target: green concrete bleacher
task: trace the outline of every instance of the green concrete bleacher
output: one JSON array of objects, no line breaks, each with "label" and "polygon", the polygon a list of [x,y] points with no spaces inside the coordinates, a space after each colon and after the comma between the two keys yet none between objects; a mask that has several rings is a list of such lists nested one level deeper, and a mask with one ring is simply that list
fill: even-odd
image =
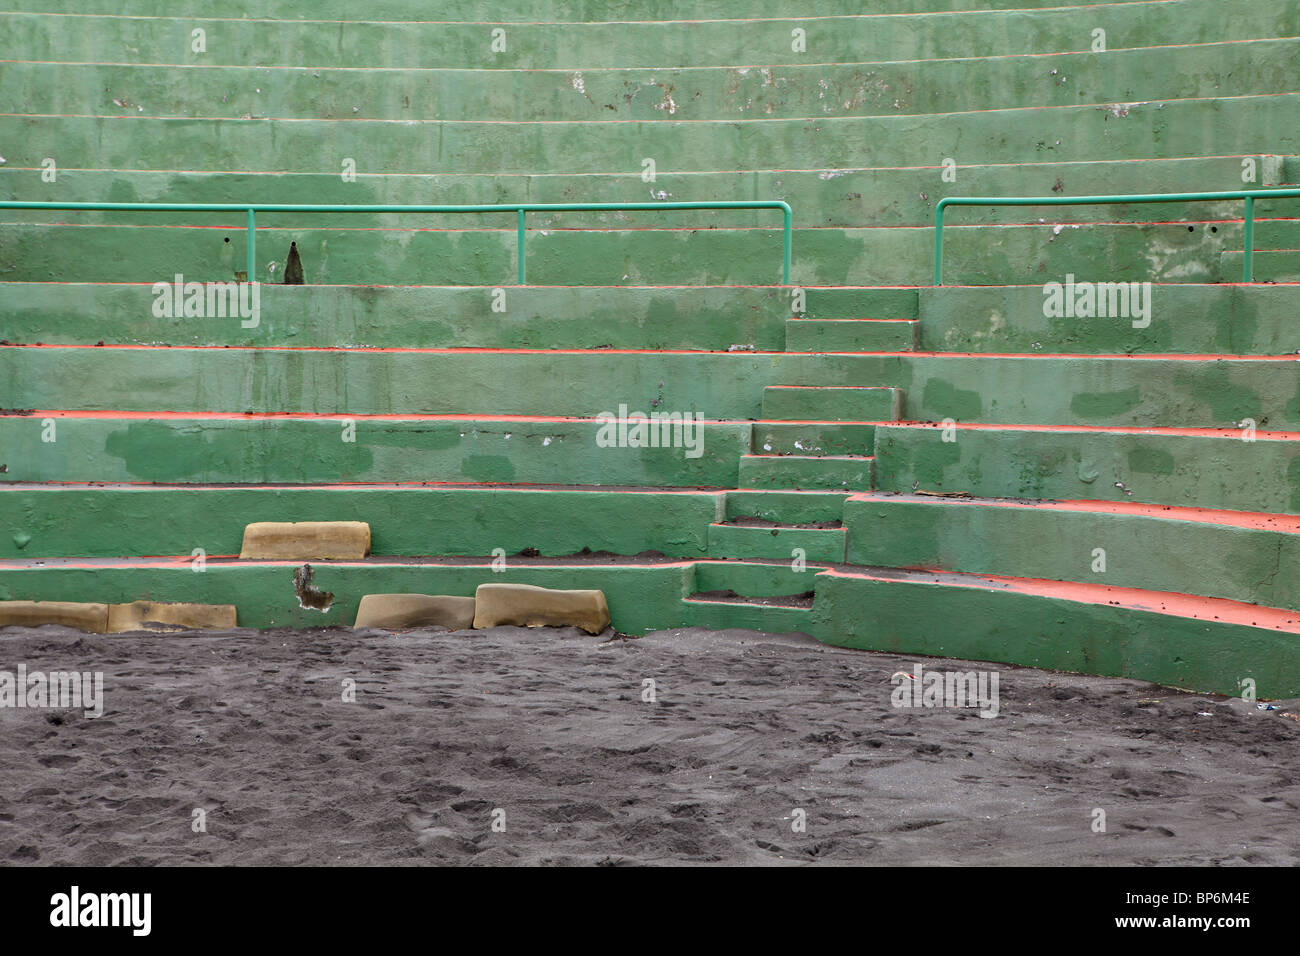
[{"label": "green concrete bleacher", "polygon": [[[439,14],[404,0],[302,7],[269,0],[221,17],[191,0],[35,0],[0,16],[0,201],[395,204],[786,200],[794,210],[794,273],[781,284],[781,221],[771,210],[547,212],[528,216],[528,286],[517,286],[515,215],[258,214],[259,320],[157,314],[155,283],[231,281],[246,266],[242,213],[0,210],[0,599],[233,602],[247,627],[349,624],[364,593],[470,593],[485,580],[606,589],[615,626],[628,633],[687,625],[799,630],[836,644],[1143,677],[1172,685],[1231,693],[1252,676],[1262,697],[1300,695],[1300,602],[1294,582],[1300,511],[1299,200],[1257,201],[1254,282],[1243,285],[1241,202],[950,209],[945,224],[944,287],[932,289],[935,203],[947,196],[1116,194],[1264,188],[1300,182],[1300,8],[1287,0],[1259,0],[1246,16],[1225,16],[1221,0],[1135,0],[1087,5],[1019,0],[780,0],[775,6],[600,0],[473,1]],[[248,521],[367,520],[372,558],[319,564],[316,584],[339,595],[327,613],[298,606],[290,563],[236,559]],[[1087,282],[1150,282],[1150,316],[1054,317],[1044,307],[1044,285],[1071,276]],[[699,414],[701,447],[605,447],[603,412]],[[306,285],[280,285],[290,241],[301,251]]]}]

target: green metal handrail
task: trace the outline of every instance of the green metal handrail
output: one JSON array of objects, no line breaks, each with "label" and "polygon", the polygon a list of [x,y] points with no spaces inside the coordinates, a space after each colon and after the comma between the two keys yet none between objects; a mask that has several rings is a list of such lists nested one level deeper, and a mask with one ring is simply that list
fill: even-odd
[{"label": "green metal handrail", "polygon": [[1014,206],[1181,202],[1239,200],[1245,200],[1243,282],[1253,282],[1254,200],[1258,198],[1300,198],[1300,187],[1213,192],[1082,196],[1074,197],[945,197],[937,203],[935,215],[935,239],[934,286],[942,286],[942,236],[944,209],[951,205],[978,206]]},{"label": "green metal handrail", "polygon": [[783,284],[789,286],[792,260],[792,209],[786,202],[774,200],[697,202],[693,201],[653,202],[577,203],[555,204],[533,203],[461,205],[406,205],[179,203],[89,202],[0,201],[0,208],[23,209],[167,212],[247,212],[247,276],[255,277],[255,219],[258,212],[328,213],[421,213],[444,214],[511,212],[517,213],[517,268],[519,285],[526,285],[525,248],[526,214],[530,212],[685,210],[714,209],[780,209],[783,213]]}]

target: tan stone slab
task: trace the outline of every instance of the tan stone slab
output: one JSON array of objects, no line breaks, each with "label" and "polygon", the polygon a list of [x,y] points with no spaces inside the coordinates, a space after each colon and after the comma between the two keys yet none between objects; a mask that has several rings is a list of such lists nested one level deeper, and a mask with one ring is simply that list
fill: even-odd
[{"label": "tan stone slab", "polygon": [[14,601],[0,601],[0,626],[38,626],[48,624],[56,624],[94,633],[105,633],[108,626],[109,606],[105,603],[90,603],[18,600]]},{"label": "tan stone slab", "polygon": [[433,626],[447,627],[453,630],[465,630],[473,628],[476,602],[472,597],[399,593],[395,594],[372,594],[363,596],[358,607],[355,626],[394,629]]},{"label": "tan stone slab", "polygon": [[480,628],[502,625],[529,626],[577,626],[593,634],[602,633],[611,623],[604,593],[598,590],[556,590],[522,584],[483,584],[477,588],[475,600],[476,604],[473,627]]},{"label": "tan stone slab", "polygon": [[368,523],[359,521],[337,521],[323,522],[310,521],[306,522],[259,522],[246,525],[240,559],[281,559],[290,560],[357,559],[364,558],[370,551],[370,529]]},{"label": "tan stone slab", "polygon": [[235,605],[226,605],[138,601],[129,603],[110,605],[108,610],[107,629],[109,633],[119,633],[127,631],[156,629],[157,624],[180,629],[203,629],[226,630],[237,627],[237,613]]}]

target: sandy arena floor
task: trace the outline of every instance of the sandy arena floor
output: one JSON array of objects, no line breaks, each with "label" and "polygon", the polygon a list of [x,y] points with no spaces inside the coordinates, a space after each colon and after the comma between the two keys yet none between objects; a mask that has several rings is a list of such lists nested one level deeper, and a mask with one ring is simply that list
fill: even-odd
[{"label": "sandy arena floor", "polygon": [[[1282,713],[1140,683],[1000,667],[1000,715],[990,720],[956,709],[895,709],[890,677],[913,659],[823,647],[808,639],[739,632],[674,631],[612,642],[567,630],[500,628],[469,634],[329,630],[95,637],[50,627],[0,631],[0,670],[103,670],[106,713],[96,720],[68,711],[0,708],[0,862],[47,864],[733,863],[996,864],[1295,864],[1300,861],[1300,723]],[[969,670],[974,667],[924,658],[925,668]],[[193,810],[206,812],[206,833],[192,832]],[[1106,833],[1092,832],[1095,808],[1106,811]],[[344,680],[355,680],[356,702],[342,701]],[[655,681],[655,703],[641,700],[646,679]],[[807,832],[791,829],[802,810]]]}]

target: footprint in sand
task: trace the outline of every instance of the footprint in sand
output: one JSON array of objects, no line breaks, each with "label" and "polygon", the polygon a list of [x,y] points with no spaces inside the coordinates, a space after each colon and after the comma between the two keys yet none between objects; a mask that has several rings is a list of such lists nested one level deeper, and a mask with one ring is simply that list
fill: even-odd
[{"label": "footprint in sand", "polygon": [[58,754],[60,755],[51,755],[39,758],[38,762],[43,766],[58,769],[74,765],[80,762],[82,758],[78,756]]}]

